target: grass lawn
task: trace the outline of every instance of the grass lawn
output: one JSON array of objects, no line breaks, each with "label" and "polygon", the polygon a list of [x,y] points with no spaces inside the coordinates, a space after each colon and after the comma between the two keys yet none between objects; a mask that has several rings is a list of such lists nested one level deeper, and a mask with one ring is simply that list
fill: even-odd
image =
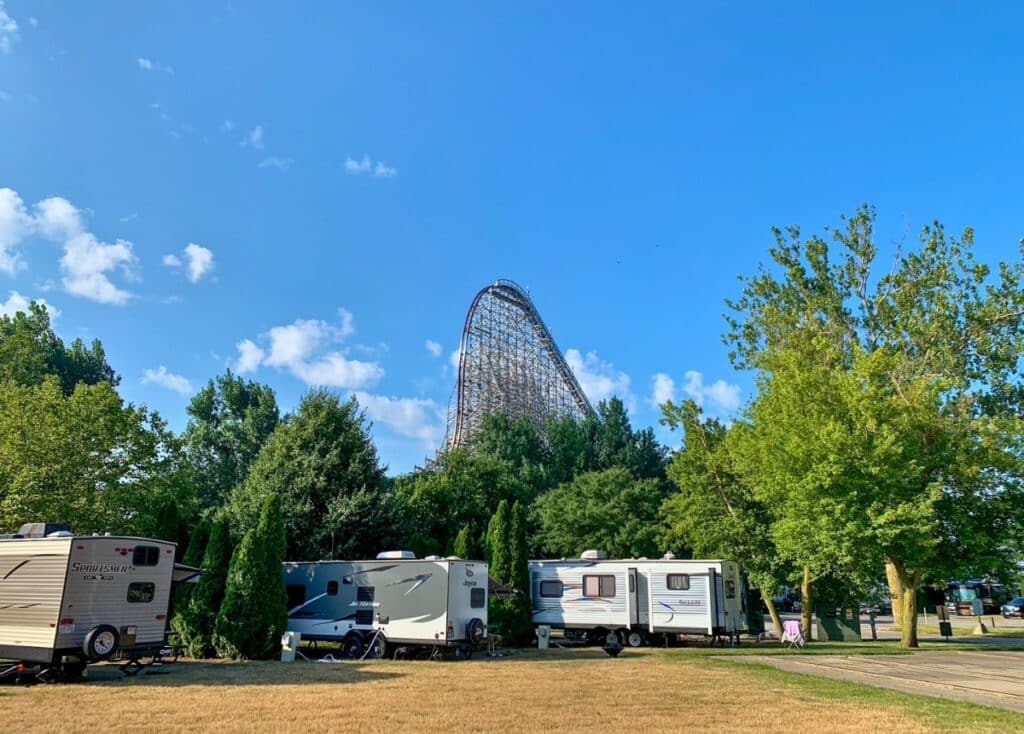
[{"label": "grass lawn", "polygon": [[[989,632],[982,636],[989,637],[1019,638],[1024,637],[1024,628],[1018,627],[1012,627],[991,626],[988,621],[984,621]],[[937,624],[918,624],[918,635],[940,635],[939,628]],[[973,623],[969,625],[962,625],[954,626],[952,630],[955,635],[971,635],[974,627]]]},{"label": "grass lawn", "polygon": [[497,659],[475,659],[468,662],[382,661],[333,664],[293,663],[180,663],[134,679],[124,679],[116,669],[101,666],[92,670],[88,683],[0,688],[0,709],[6,730],[50,732],[58,726],[78,731],[252,731],[314,731],[331,730],[444,732],[453,731],[675,731],[699,729],[792,731],[947,731],[952,721],[959,731],[1024,731],[1024,717],[1006,711],[784,672],[765,666],[748,666],[710,657],[705,649],[627,650],[616,660],[593,649],[528,651]]}]

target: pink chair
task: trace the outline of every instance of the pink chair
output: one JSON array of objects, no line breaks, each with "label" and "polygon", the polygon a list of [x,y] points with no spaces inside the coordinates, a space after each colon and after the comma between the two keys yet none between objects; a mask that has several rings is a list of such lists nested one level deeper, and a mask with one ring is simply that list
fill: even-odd
[{"label": "pink chair", "polygon": [[783,644],[790,648],[795,648],[799,649],[803,647],[805,643],[805,639],[799,621],[795,620],[786,620],[783,625],[783,634],[781,640]]}]

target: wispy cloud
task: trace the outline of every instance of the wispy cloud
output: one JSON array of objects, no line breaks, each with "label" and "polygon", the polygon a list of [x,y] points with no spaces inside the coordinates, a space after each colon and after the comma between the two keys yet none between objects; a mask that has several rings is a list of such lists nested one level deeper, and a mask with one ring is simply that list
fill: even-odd
[{"label": "wispy cloud", "polygon": [[121,217],[120,217],[119,221],[125,223],[133,221],[138,219],[138,212],[133,212],[129,214]]},{"label": "wispy cloud", "polygon": [[12,51],[14,43],[19,40],[18,25],[16,21],[6,12],[4,0],[0,0],[0,53],[7,55]]},{"label": "wispy cloud", "polygon": [[441,356],[443,350],[441,344],[437,342],[430,339],[425,339],[425,346],[427,350],[432,356],[436,358]]},{"label": "wispy cloud", "polygon": [[443,420],[441,408],[432,399],[383,396],[360,391],[354,393],[361,407],[365,409],[370,418],[376,422],[386,425],[401,435],[421,440],[429,447],[436,446],[443,434]]},{"label": "wispy cloud", "polygon": [[672,377],[664,373],[656,373],[652,378],[652,392],[648,402],[653,408],[657,409],[666,402],[675,401],[676,397],[676,390],[675,383]]},{"label": "wispy cloud", "polygon": [[146,369],[141,380],[141,384],[153,384],[175,392],[183,396],[187,396],[193,393],[193,387],[188,379],[180,375],[168,371],[164,365],[160,365],[158,370]]},{"label": "wispy cloud", "polygon": [[221,128],[223,132],[230,132],[234,130],[236,126],[234,122],[229,119],[225,119],[222,124]]},{"label": "wispy cloud", "polygon": [[264,146],[264,134],[262,125],[256,125],[240,142],[241,147],[250,147],[256,150],[263,150]]},{"label": "wispy cloud", "polygon": [[269,156],[258,163],[257,166],[262,169],[271,168],[286,172],[291,166],[294,161],[290,158],[286,158],[275,156]]},{"label": "wispy cloud", "polygon": [[595,351],[588,352],[584,355],[578,349],[568,349],[565,354],[565,358],[580,385],[590,400],[595,403],[608,399],[614,396],[621,398],[629,411],[634,412],[636,405],[636,399],[630,388],[631,381],[629,375],[615,368],[613,364],[601,360]]},{"label": "wispy cloud", "polygon": [[[6,302],[0,302],[0,316],[11,316],[18,312],[27,312],[31,301],[17,291],[10,291]],[[34,299],[45,307],[49,314],[51,320],[55,319],[60,315],[60,311],[48,303],[43,299]]]},{"label": "wispy cloud", "polygon": [[0,90],[0,102],[9,102],[12,98],[11,94],[3,90]]},{"label": "wispy cloud", "polygon": [[392,167],[379,160],[375,164],[369,155],[365,155],[358,160],[348,156],[343,164],[346,172],[352,175],[370,174],[378,178],[390,178],[395,176],[398,172],[397,168]]},{"label": "wispy cloud", "polygon": [[136,62],[139,69],[145,71],[152,71],[174,75],[174,69],[169,65],[162,64],[147,57],[137,57]]},{"label": "wispy cloud", "polygon": [[728,412],[734,411],[739,407],[741,388],[737,385],[732,384],[720,379],[708,385],[704,384],[702,372],[691,370],[684,374],[685,381],[682,388],[683,392],[701,406],[705,405],[717,411]]}]

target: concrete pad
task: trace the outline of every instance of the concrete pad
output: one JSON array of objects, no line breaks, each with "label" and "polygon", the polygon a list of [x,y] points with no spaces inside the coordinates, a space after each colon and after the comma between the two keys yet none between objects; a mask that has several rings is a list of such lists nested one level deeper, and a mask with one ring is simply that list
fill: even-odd
[{"label": "concrete pad", "polygon": [[1024,712],[1024,652],[979,651],[917,652],[910,655],[805,655],[737,656],[727,658],[735,662],[763,663],[788,671],[816,675],[894,689],[904,692],[966,701]]}]

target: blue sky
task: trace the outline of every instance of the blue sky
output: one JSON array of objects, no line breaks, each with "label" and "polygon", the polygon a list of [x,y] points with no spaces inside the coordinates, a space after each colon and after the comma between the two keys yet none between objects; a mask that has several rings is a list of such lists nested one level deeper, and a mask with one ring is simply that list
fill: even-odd
[{"label": "blue sky", "polygon": [[469,302],[478,289],[500,277],[524,284],[594,400],[621,393],[640,427],[656,423],[652,394],[700,397],[709,412],[727,417],[749,396],[750,376],[732,372],[721,340],[723,299],[737,294],[737,274],[751,272],[770,244],[769,226],[796,223],[813,232],[867,200],[877,205],[883,247],[936,217],[954,231],[973,224],[982,259],[1012,258],[1024,229],[1021,10],[1013,5],[825,3],[432,3],[61,3],[0,1],[0,293],[8,311],[28,298],[43,298],[60,313],[55,324],[62,337],[101,337],[128,400],[150,404],[181,429],[189,392],[229,365],[273,386],[286,410],[315,382],[364,397],[381,455],[395,473],[422,462],[440,440],[453,376],[449,364]]}]

